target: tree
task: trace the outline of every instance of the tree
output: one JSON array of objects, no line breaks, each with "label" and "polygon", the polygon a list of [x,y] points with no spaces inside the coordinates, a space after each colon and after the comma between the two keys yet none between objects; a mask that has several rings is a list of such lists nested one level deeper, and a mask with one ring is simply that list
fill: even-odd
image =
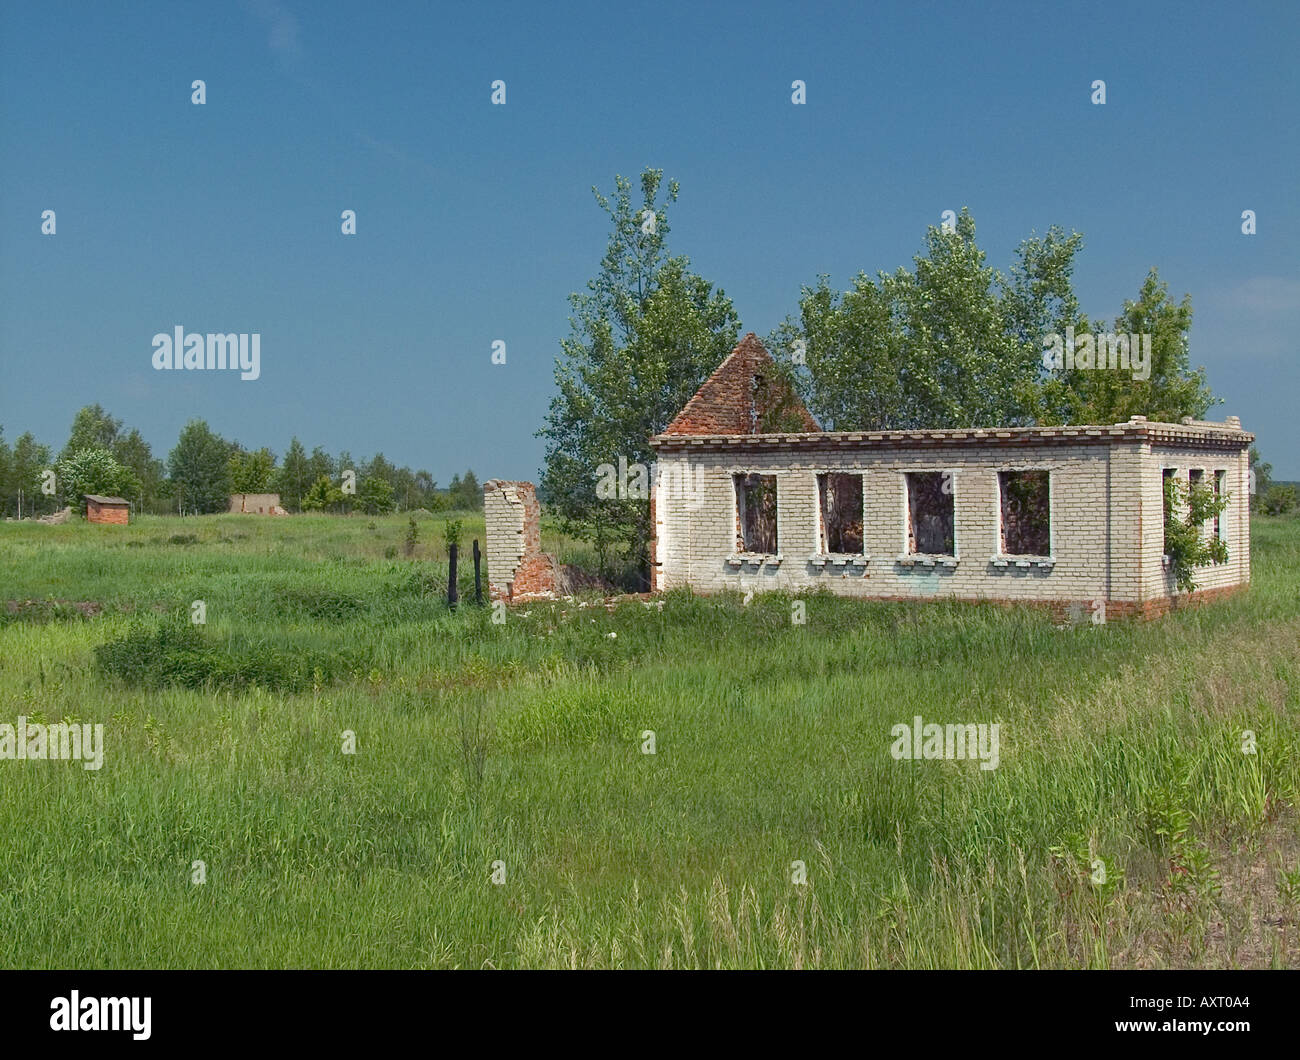
[{"label": "tree", "polygon": [[[780,366],[793,374],[810,410],[831,430],[904,429],[1121,422],[1138,413],[1163,422],[1202,417],[1215,402],[1201,370],[1191,371],[1186,353],[1192,311],[1188,297],[1176,305],[1152,269],[1134,302],[1126,301],[1109,334],[1150,336],[1150,374],[1130,360],[1130,368],[1046,367],[1044,352],[1052,336],[1092,334],[1094,327],[1080,311],[1071,276],[1083,236],[1053,226],[1044,237],[1033,236],[1021,242],[1008,277],[989,267],[976,242],[974,218],[964,208],[952,228],[928,228],[925,253],[914,257],[913,267],[873,279],[861,272],[843,296],[831,289],[826,276],[802,291],[797,318],[789,318],[769,336]],[[799,371],[783,355],[802,349],[805,366]]]},{"label": "tree", "polygon": [[1271,477],[1272,467],[1271,463],[1264,462],[1257,448],[1252,445],[1249,452],[1251,479],[1251,495],[1248,502],[1253,510],[1258,511],[1263,509],[1263,500],[1272,483]]},{"label": "tree", "polygon": [[205,421],[197,419],[189,422],[181,431],[177,445],[169,454],[168,469],[181,510],[202,513],[224,512],[228,510],[231,487],[229,460],[231,447],[226,441],[212,431]]},{"label": "tree", "polygon": [[3,427],[0,425],[0,518],[4,518],[9,514],[12,471],[12,454],[9,446],[3,436]]},{"label": "tree", "polygon": [[375,454],[369,461],[363,462],[360,472],[365,477],[373,477],[382,479],[395,487],[398,470],[381,452]]},{"label": "tree", "polygon": [[390,513],[395,507],[393,486],[383,478],[369,476],[363,480],[357,494],[357,502],[363,512],[372,515]]},{"label": "tree", "polygon": [[[842,296],[830,288],[827,275],[820,276],[816,287],[803,287],[798,321],[787,320],[769,336],[768,348],[783,369],[787,363],[807,406],[827,430],[894,429],[904,424],[904,374],[898,370],[903,358],[904,342],[899,313],[898,280],[882,273],[877,282],[860,272],[851,290]],[[807,371],[794,371],[796,352]]]},{"label": "tree", "polygon": [[313,449],[308,461],[308,466],[310,473],[309,481],[313,483],[322,476],[332,480],[339,469],[335,462],[322,447],[318,446]]},{"label": "tree", "polygon": [[132,471],[138,484],[130,498],[142,508],[153,503],[160,495],[163,483],[164,469],[162,462],[154,458],[150,447],[136,428],[124,432],[122,421],[112,416],[98,403],[82,407],[74,418],[69,437],[58,458],[59,463],[86,449],[105,449],[111,452],[116,461]]},{"label": "tree", "polygon": [[570,295],[571,331],[555,364],[556,393],[539,436],[548,442],[541,484],[567,531],[593,540],[604,564],[611,548],[621,544],[644,580],[648,572],[648,499],[601,500],[595,493],[599,466],[620,459],[649,466],[654,460],[647,439],[661,431],[735,345],[739,330],[737,316],[725,293],[689,271],[689,260],[667,255],[668,209],[677,200],[678,184],[670,180],[661,199],[662,170],[646,169],[640,178],[641,206],[634,206],[631,181],[618,175],[612,199],[592,190],[611,224],[607,247],[599,272],[584,292]]},{"label": "tree", "polygon": [[1075,258],[1083,245],[1083,236],[1077,232],[1066,233],[1058,226],[1052,226],[1044,237],[1031,236],[1020,243],[1008,278],[1001,281],[1003,304],[1011,341],[1019,352],[1016,363],[1026,364],[1026,372],[1020,386],[1029,421],[1044,425],[1084,422],[1083,400],[1062,378],[1041,368],[1045,338],[1050,335],[1065,335],[1070,327],[1081,333],[1091,327],[1080,311],[1072,280]]},{"label": "tree", "polygon": [[1297,491],[1294,485],[1275,484],[1268,487],[1262,497],[1261,508],[1264,513],[1271,515],[1283,515],[1294,509],[1297,503]]},{"label": "tree", "polygon": [[6,491],[16,514],[18,503],[18,493],[22,492],[22,513],[24,517],[46,514],[55,510],[57,502],[54,496],[45,494],[41,491],[43,472],[52,467],[50,447],[38,442],[30,432],[24,432],[14,443],[10,459],[9,485]]},{"label": "tree", "polygon": [[323,475],[318,477],[311,487],[303,497],[301,504],[302,511],[339,511],[344,503],[345,497],[340,488],[332,483],[328,477]]},{"label": "tree", "polygon": [[461,488],[462,504],[458,506],[467,511],[474,511],[483,509],[483,495],[482,488],[473,470],[468,469],[461,481]]},{"label": "tree", "polygon": [[131,471],[139,484],[135,498],[141,508],[154,504],[161,495],[164,478],[164,463],[153,457],[151,448],[136,428],[125,434],[119,434],[112,446],[113,455],[120,463]]},{"label": "tree", "polygon": [[482,491],[474,472],[468,469],[463,479],[459,474],[454,473],[447,490],[446,506],[451,510],[462,510],[469,511],[481,509],[483,504]]},{"label": "tree", "polygon": [[896,273],[906,354],[903,368],[907,398],[903,413],[910,426],[965,427],[1026,423],[1028,411],[1021,388],[1040,371],[1041,354],[1014,343],[1007,308],[1000,296],[1001,276],[985,263],[985,254],[975,243],[975,223],[968,210],[963,209],[953,229],[930,227],[927,232],[927,255],[914,257],[915,273]]},{"label": "tree", "polygon": [[59,456],[60,463],[65,459],[80,451],[88,449],[105,449],[112,450],[118,439],[122,425],[122,421],[111,416],[97,403],[80,409],[74,418],[69,437]]},{"label": "tree", "polygon": [[77,507],[84,515],[86,506],[85,494],[119,496],[128,499],[138,494],[140,483],[134,473],[118,461],[109,449],[96,446],[79,450],[59,461],[56,472],[59,491],[67,505]]},{"label": "tree", "polygon": [[275,457],[268,448],[264,447],[254,452],[249,452],[237,446],[228,459],[232,492],[237,493],[263,493],[269,491],[275,472]]},{"label": "tree", "polygon": [[291,441],[275,481],[281,500],[282,506],[291,511],[301,511],[302,498],[313,481],[306,452],[300,441],[295,436]]},{"label": "tree", "polygon": [[805,370],[795,372],[795,381],[809,408],[829,430],[852,430],[1009,425],[1031,423],[1041,410],[1036,382],[1041,373],[1042,334],[1077,318],[1077,305],[1069,277],[1082,237],[1052,227],[1045,237],[1031,237],[1020,244],[1010,278],[985,264],[986,256],[976,243],[974,218],[964,208],[953,227],[927,229],[925,253],[914,256],[912,268],[870,277],[861,272],[844,296],[832,290],[826,276],[802,292],[798,319],[787,319],[769,338],[781,366],[790,367],[784,355],[802,351]]},{"label": "tree", "polygon": [[1151,354],[1148,379],[1139,379],[1132,370],[1076,370],[1067,376],[1068,385],[1082,400],[1077,422],[1108,424],[1124,422],[1134,415],[1143,415],[1154,421],[1179,423],[1184,416],[1201,420],[1218,401],[1207,386],[1204,367],[1191,371],[1189,356],[1189,337],[1192,318],[1191,296],[1185,295],[1181,303],[1171,302],[1167,285],[1159,280],[1157,269],[1150,269],[1135,301],[1126,301],[1112,328],[1115,334],[1150,336]]}]

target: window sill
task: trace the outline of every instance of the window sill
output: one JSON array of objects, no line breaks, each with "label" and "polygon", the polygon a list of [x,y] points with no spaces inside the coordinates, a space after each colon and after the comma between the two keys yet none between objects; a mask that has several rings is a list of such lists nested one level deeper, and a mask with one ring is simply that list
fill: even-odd
[{"label": "window sill", "polygon": [[824,567],[828,566],[839,567],[845,566],[864,567],[868,565],[871,556],[864,554],[814,554],[808,560],[809,564],[816,567]]},{"label": "window sill", "polygon": [[750,553],[733,553],[727,557],[728,566],[739,567],[744,565],[759,566],[765,565],[773,567],[780,566],[784,557],[780,554]]},{"label": "window sill", "polygon": [[1021,569],[1037,568],[1050,571],[1055,565],[1055,557],[1047,556],[994,555],[990,561],[991,565],[998,568],[1008,568],[1013,567]]},{"label": "window sill", "polygon": [[914,567],[918,566],[929,569],[939,566],[950,569],[955,569],[959,561],[957,557],[947,555],[905,554],[897,557],[896,561],[899,565],[907,567]]}]

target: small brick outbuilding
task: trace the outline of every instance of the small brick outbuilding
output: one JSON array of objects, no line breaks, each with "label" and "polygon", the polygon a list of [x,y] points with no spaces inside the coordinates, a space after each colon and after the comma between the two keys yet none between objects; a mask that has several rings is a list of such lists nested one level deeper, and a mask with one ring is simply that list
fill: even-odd
[{"label": "small brick outbuilding", "polygon": [[95,523],[125,525],[129,523],[130,502],[124,498],[98,495],[84,495],[86,501],[88,522]]}]

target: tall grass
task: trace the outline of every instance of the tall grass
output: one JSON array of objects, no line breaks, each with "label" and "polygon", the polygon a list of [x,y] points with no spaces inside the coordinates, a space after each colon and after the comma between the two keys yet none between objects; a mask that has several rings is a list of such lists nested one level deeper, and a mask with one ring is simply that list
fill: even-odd
[{"label": "tall grass", "polygon": [[[423,526],[414,561],[384,557],[405,535],[405,518],[185,519],[193,544],[170,544],[178,520],[144,519],[129,528],[0,526],[0,722],[78,720],[105,724],[105,767],[0,760],[0,964],[8,966],[311,967],[1094,967],[1300,964],[1300,911],[1287,884],[1300,856],[1300,522],[1257,519],[1250,592],[1157,622],[1060,629],[1035,610],[935,603],[884,604],[808,596],[806,625],[792,625],[789,596],[666,596],[662,607],[532,603],[494,625],[489,608],[445,609],[446,568]],[[928,721],[1000,723],[1001,765],[892,759],[890,727],[920,714]],[[183,643],[222,664],[190,681],[153,681],[148,638],[187,618],[192,600],[204,599],[208,620]],[[224,680],[273,659],[347,663],[290,667],[302,680]],[[96,601],[97,614],[46,606],[7,612],[2,600]],[[96,649],[140,664],[97,667]],[[357,754],[342,754],[344,731],[355,733]],[[192,883],[194,861],[205,862],[206,883]]]}]

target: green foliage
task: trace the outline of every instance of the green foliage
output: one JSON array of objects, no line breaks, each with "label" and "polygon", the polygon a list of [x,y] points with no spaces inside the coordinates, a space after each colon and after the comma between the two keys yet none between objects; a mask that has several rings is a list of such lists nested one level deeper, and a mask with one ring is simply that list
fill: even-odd
[{"label": "green foliage", "polygon": [[365,613],[368,609],[367,603],[357,596],[326,587],[293,587],[277,590],[273,596],[278,612],[286,617],[305,617],[333,622],[349,621]]},{"label": "green foliage", "polygon": [[1263,499],[1271,485],[1272,463],[1264,462],[1256,446],[1252,445],[1249,450],[1250,470],[1252,478],[1251,487],[1250,506],[1252,511],[1261,511],[1263,507]]},{"label": "green foliage", "polygon": [[1261,507],[1266,514],[1273,515],[1283,515],[1293,510],[1297,504],[1297,491],[1294,485],[1285,485],[1277,484],[1269,486],[1262,498]]},{"label": "green foliage", "polygon": [[464,478],[454,474],[449,485],[446,498],[448,509],[460,511],[477,511],[483,509],[483,498],[482,489],[472,468],[466,472]]},{"label": "green foliage", "polygon": [[664,190],[661,170],[645,169],[640,178],[640,205],[634,205],[631,180],[618,175],[612,199],[592,190],[611,227],[600,271],[583,292],[570,295],[571,333],[563,342],[554,374],[558,390],[539,435],[547,444],[541,487],[566,529],[591,537],[605,567],[616,549],[633,558],[643,575],[648,571],[648,501],[638,499],[602,500],[596,496],[597,468],[625,456],[628,463],[653,464],[648,438],[662,431],[736,343],[740,326],[726,294],[690,271],[688,258],[668,255],[669,209],[677,199],[678,185],[671,180]]},{"label": "green foliage", "polygon": [[252,452],[237,448],[229,456],[229,469],[232,493],[264,493],[269,491],[275,475],[275,457],[267,447]]},{"label": "green foliage", "polygon": [[58,457],[60,463],[87,449],[107,449],[117,462],[130,470],[134,478],[134,485],[126,496],[144,509],[152,508],[162,494],[164,469],[162,462],[153,457],[151,448],[136,429],[124,432],[122,420],[112,417],[99,403],[81,408],[74,418],[69,439]]},{"label": "green foliage", "polygon": [[1147,275],[1136,301],[1126,301],[1114,324],[1114,332],[1152,335],[1151,377],[1137,380],[1129,369],[1044,368],[1044,340],[1047,335],[1096,330],[1080,311],[1071,278],[1083,236],[1053,226],[1045,236],[1023,240],[1008,276],[985,265],[985,253],[976,245],[974,220],[965,208],[952,229],[928,228],[924,253],[913,258],[913,268],[870,277],[860,272],[844,295],[831,289],[826,275],[802,291],[797,317],[788,318],[769,336],[769,346],[783,365],[802,340],[806,363],[795,375],[808,407],[826,428],[836,430],[913,429],[1072,423],[1115,423],[1139,413],[1153,420],[1178,422],[1184,417],[1202,418],[1215,401],[1200,370],[1190,370],[1187,341],[1192,319],[1190,299],[1174,304],[1154,269]]},{"label": "green foliage", "polygon": [[[1136,301],[1126,300],[1112,327],[1115,333],[1152,335],[1150,377],[1144,381],[1123,370],[1063,370],[1055,375],[1078,397],[1079,409],[1073,422],[1104,424],[1124,422],[1134,415],[1143,415],[1154,421],[1179,423],[1185,416],[1201,420],[1218,401],[1207,387],[1204,368],[1191,369],[1188,350],[1192,315],[1191,297],[1185,295],[1180,304],[1170,300],[1167,283],[1161,282],[1154,267],[1145,278]],[[1104,330],[1098,326],[1091,326],[1092,331]]]},{"label": "green foliage", "polygon": [[1052,229],[1046,238],[1022,242],[1011,281],[985,264],[985,253],[976,245],[974,218],[964,209],[952,230],[932,226],[927,230],[925,253],[914,256],[913,267],[871,278],[861,272],[846,295],[831,290],[826,275],[802,293],[798,319],[788,319],[771,335],[771,346],[785,358],[803,340],[807,369],[799,374],[800,386],[810,409],[827,429],[842,430],[1011,425],[1031,422],[1038,410],[1033,382],[1041,371],[1041,329],[1060,327],[1076,313],[1068,278],[1081,237]]},{"label": "green foliage", "polygon": [[[663,611],[634,600],[613,610],[534,601],[494,626],[489,609],[447,614],[445,558],[410,565],[381,558],[408,519],[276,520],[219,515],[199,523],[196,547],[153,546],[176,522],[149,516],[117,533],[0,523],[0,580],[10,600],[41,599],[61,585],[106,604],[96,617],[0,622],[0,654],[15,719],[105,721],[103,771],[49,762],[6,771],[0,809],[0,873],[21,883],[5,892],[4,966],[515,967],[1253,967],[1297,964],[1295,871],[1281,907],[1271,900],[1276,867],[1296,870],[1293,822],[1300,799],[1300,671],[1293,651],[1300,622],[1300,519],[1255,519],[1251,591],[1161,620],[1059,629],[1038,608],[878,602],[808,595],[807,625],[792,626],[789,595],[662,596]],[[895,761],[888,753],[890,727],[920,714],[936,722],[1002,722],[1002,764],[986,773],[973,761]],[[118,643],[158,606],[183,609],[206,598],[208,623],[159,648],[150,617],[139,639],[113,653],[126,672],[106,680],[93,648]],[[208,862],[208,886],[189,887],[184,873],[196,856]],[[53,892],[80,928],[42,915]],[[485,882],[495,859],[509,866],[502,888]],[[807,861],[808,885],[790,883],[792,859]],[[343,730],[358,734],[357,756],[339,753]],[[107,794],[123,826],[101,828]],[[1243,728],[1257,732],[1258,754],[1241,753]],[[642,731],[658,733],[658,754],[641,754]],[[138,930],[121,930],[124,889]],[[40,866],[40,886],[21,885],[31,865]],[[465,517],[466,537],[481,534],[481,519]]]},{"label": "green foliage", "polygon": [[133,472],[119,463],[107,448],[86,448],[74,452],[60,460],[56,472],[59,491],[66,504],[76,507],[84,514],[86,509],[85,494],[120,496],[131,501],[137,497],[140,485]]},{"label": "green foliage", "polygon": [[419,533],[419,529],[414,516],[408,519],[408,526],[404,538],[404,553],[408,558],[413,555],[417,544]]},{"label": "green foliage", "polygon": [[38,442],[30,432],[25,432],[17,438],[8,455],[8,468],[4,485],[3,509],[6,516],[17,516],[19,508],[19,490],[22,494],[22,513],[24,517],[47,514],[59,507],[56,496],[46,496],[41,492],[42,472],[52,466],[50,447]]},{"label": "green foliage", "polygon": [[155,627],[138,626],[120,638],[98,646],[94,653],[98,672],[120,679],[128,684],[150,688],[174,686],[193,689],[236,690],[256,685],[276,692],[298,692],[362,669],[364,654],[355,650],[320,652],[297,647],[233,640],[220,645],[184,617],[163,621]]},{"label": "green foliage", "polygon": [[449,554],[453,545],[459,547],[462,530],[462,524],[461,520],[445,520],[443,528],[443,540],[445,548]]},{"label": "green foliage", "polygon": [[362,511],[372,515],[385,514],[395,509],[394,487],[384,479],[371,475],[363,480],[357,494],[357,502]]},{"label": "green foliage", "polygon": [[1216,498],[1212,489],[1206,484],[1185,484],[1175,475],[1164,479],[1164,553],[1169,559],[1169,571],[1179,591],[1189,592],[1195,589],[1194,569],[1216,563],[1226,562],[1228,557],[1226,544],[1217,537],[1207,537],[1204,525],[1225,509],[1230,498],[1229,494]]},{"label": "green foliage", "polygon": [[168,468],[180,511],[203,513],[227,512],[232,491],[229,465],[230,445],[210,429],[205,421],[197,419],[189,422],[181,431],[177,445],[169,455]]},{"label": "green foliage", "polygon": [[282,505],[289,511],[302,511],[302,500],[313,481],[306,452],[301,442],[295,436],[291,441],[275,480],[276,490],[280,495]]},{"label": "green foliage", "polygon": [[301,510],[305,512],[310,511],[340,511],[346,499],[340,487],[336,486],[327,476],[321,475],[316,480],[301,500]]},{"label": "green foliage", "polygon": [[59,458],[60,462],[85,449],[111,449],[117,440],[122,427],[122,421],[109,415],[103,407],[97,404],[82,407],[75,415],[68,440],[61,452]]}]

